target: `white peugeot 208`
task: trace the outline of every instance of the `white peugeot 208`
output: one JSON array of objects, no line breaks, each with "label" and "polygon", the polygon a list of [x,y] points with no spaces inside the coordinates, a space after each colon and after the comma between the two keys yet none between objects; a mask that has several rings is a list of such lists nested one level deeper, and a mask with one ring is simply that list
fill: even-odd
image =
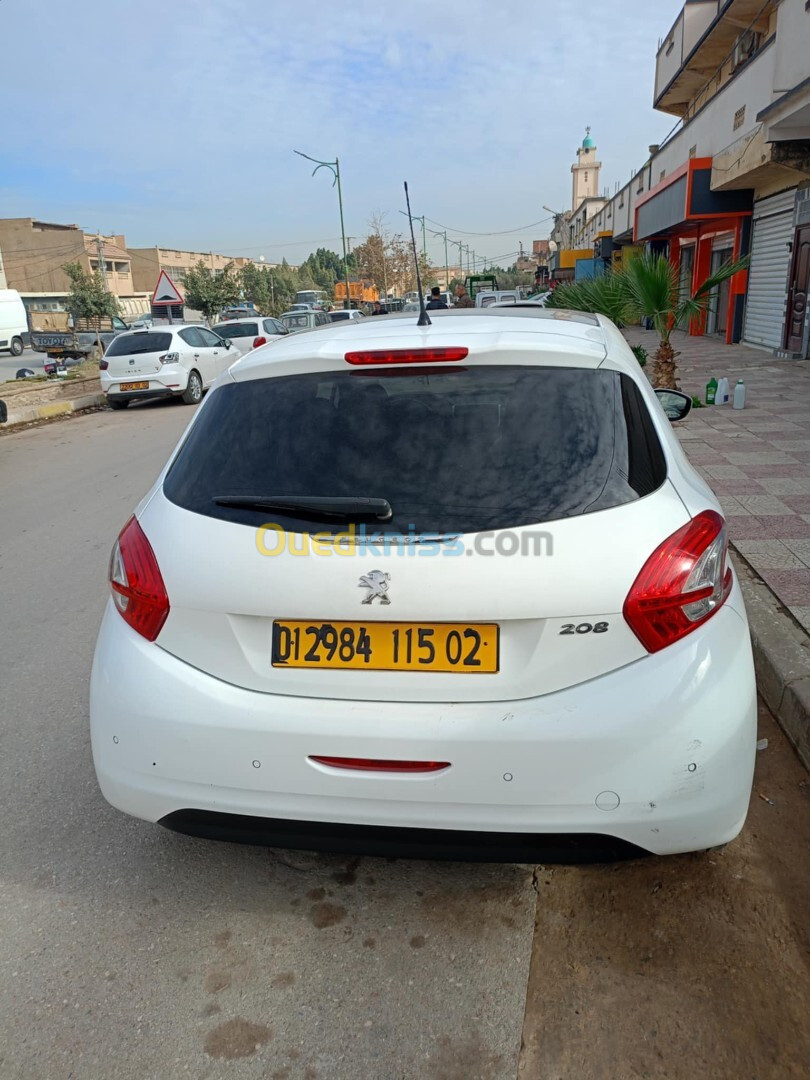
[{"label": "white peugeot 208", "polygon": [[682,394],[652,390],[618,330],[603,317],[564,311],[509,308],[436,312],[432,325],[419,327],[413,315],[333,325],[255,350],[219,378],[155,484],[117,538],[110,564],[111,595],[99,635],[89,693],[93,751],[100,787],[111,804],[134,816],[200,835],[301,847],[527,860],[554,848],[562,859],[598,853],[681,852],[724,844],[740,831],[747,813],[755,750],[755,683],[746,616],[717,499],[685,459],[668,421],[683,416],[691,401]]}]

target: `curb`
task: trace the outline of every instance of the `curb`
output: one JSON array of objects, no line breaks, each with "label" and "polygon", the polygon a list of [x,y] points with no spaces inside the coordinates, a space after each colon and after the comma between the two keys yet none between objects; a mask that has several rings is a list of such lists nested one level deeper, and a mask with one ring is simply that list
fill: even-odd
[{"label": "curb", "polygon": [[105,395],[100,393],[86,395],[66,401],[58,401],[36,406],[29,406],[14,410],[9,409],[7,422],[3,426],[4,431],[17,425],[79,412],[86,409],[100,406],[105,404]]},{"label": "curb", "polygon": [[749,621],[758,691],[786,734],[804,765],[810,769],[810,636],[800,627],[774,594],[738,552],[732,549],[732,559],[741,587]]}]

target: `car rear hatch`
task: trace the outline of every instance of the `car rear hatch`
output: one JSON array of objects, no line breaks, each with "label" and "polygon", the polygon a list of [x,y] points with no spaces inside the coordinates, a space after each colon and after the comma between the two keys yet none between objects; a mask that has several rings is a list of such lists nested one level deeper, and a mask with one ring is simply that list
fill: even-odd
[{"label": "car rear hatch", "polygon": [[[641,394],[632,379],[615,371],[583,368],[472,364],[464,367],[387,368],[288,375],[226,385],[216,389],[140,520],[163,575],[171,609],[157,642],[160,647],[221,680],[263,692],[331,698],[416,701],[496,701],[538,696],[586,681],[648,655],[622,616],[623,604],[640,568],[660,542],[690,519],[668,479],[664,454]],[[319,500],[339,499],[330,509],[346,517],[330,517]]]},{"label": "car rear hatch", "polygon": [[104,355],[109,376],[118,379],[147,378],[160,372],[162,366],[159,358],[172,350],[172,335],[171,331],[146,330],[120,334],[111,341]]}]

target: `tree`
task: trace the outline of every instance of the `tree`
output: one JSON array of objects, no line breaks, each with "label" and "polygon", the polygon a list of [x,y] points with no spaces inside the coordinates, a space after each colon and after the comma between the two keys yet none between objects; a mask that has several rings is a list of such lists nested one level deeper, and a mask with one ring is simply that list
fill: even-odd
[{"label": "tree", "polygon": [[295,293],[299,288],[299,278],[296,270],[290,266],[284,259],[280,266],[276,267],[271,271],[272,293],[272,303],[270,313],[277,316],[288,310],[294,300]]},{"label": "tree", "polygon": [[118,314],[120,309],[116,296],[107,290],[102,276],[98,271],[91,275],[85,271],[78,262],[66,263],[62,268],[72,284],[67,301],[68,308],[74,319],[85,319],[95,323],[96,331],[100,329],[101,318],[109,318]]},{"label": "tree", "polygon": [[206,267],[201,258],[194,268],[186,272],[184,283],[186,306],[203,314],[208,322],[218,317],[224,309],[239,302],[239,280],[235,272],[233,263],[228,263],[219,274]]},{"label": "tree", "polygon": [[662,254],[646,253],[632,260],[621,270],[606,273],[600,277],[558,285],[545,306],[605,314],[620,326],[646,318],[650,319],[659,338],[659,344],[654,356],[651,374],[653,386],[669,389],[678,389],[676,355],[671,343],[671,332],[679,326],[691,324],[705,316],[717,287],[736,273],[747,268],[749,261],[747,257],[726,264],[710,275],[691,294],[681,295],[678,269]]},{"label": "tree", "polygon": [[238,271],[238,277],[242,299],[252,302],[261,315],[271,314],[274,298],[274,284],[270,267],[260,267],[253,263],[247,263]]},{"label": "tree", "polygon": [[706,278],[693,293],[681,296],[678,268],[661,254],[645,253],[630,262],[621,274],[630,304],[639,318],[650,318],[659,337],[659,344],[653,359],[652,376],[654,386],[669,389],[678,389],[676,355],[670,340],[672,330],[681,325],[687,325],[703,318],[719,285],[749,265],[748,257],[728,262]]},{"label": "tree", "polygon": [[[330,250],[323,248],[318,248],[315,252],[309,255],[300,268],[299,274],[308,276],[315,286],[332,292],[336,281],[344,279],[345,273],[342,256]],[[355,270],[356,260],[354,254],[349,254],[346,259],[350,274]]]},{"label": "tree", "polygon": [[575,282],[563,283],[555,288],[546,302],[547,307],[599,313],[605,315],[620,327],[637,320],[635,308],[627,293],[626,284],[620,273],[606,273],[599,276]]}]

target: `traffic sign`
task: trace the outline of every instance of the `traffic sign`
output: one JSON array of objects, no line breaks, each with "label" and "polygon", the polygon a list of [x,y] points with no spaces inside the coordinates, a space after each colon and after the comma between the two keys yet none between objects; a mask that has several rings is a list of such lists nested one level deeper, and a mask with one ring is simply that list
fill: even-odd
[{"label": "traffic sign", "polygon": [[162,305],[171,305],[184,304],[184,300],[177,288],[165,270],[161,270],[155,290],[151,302],[153,306]]}]

